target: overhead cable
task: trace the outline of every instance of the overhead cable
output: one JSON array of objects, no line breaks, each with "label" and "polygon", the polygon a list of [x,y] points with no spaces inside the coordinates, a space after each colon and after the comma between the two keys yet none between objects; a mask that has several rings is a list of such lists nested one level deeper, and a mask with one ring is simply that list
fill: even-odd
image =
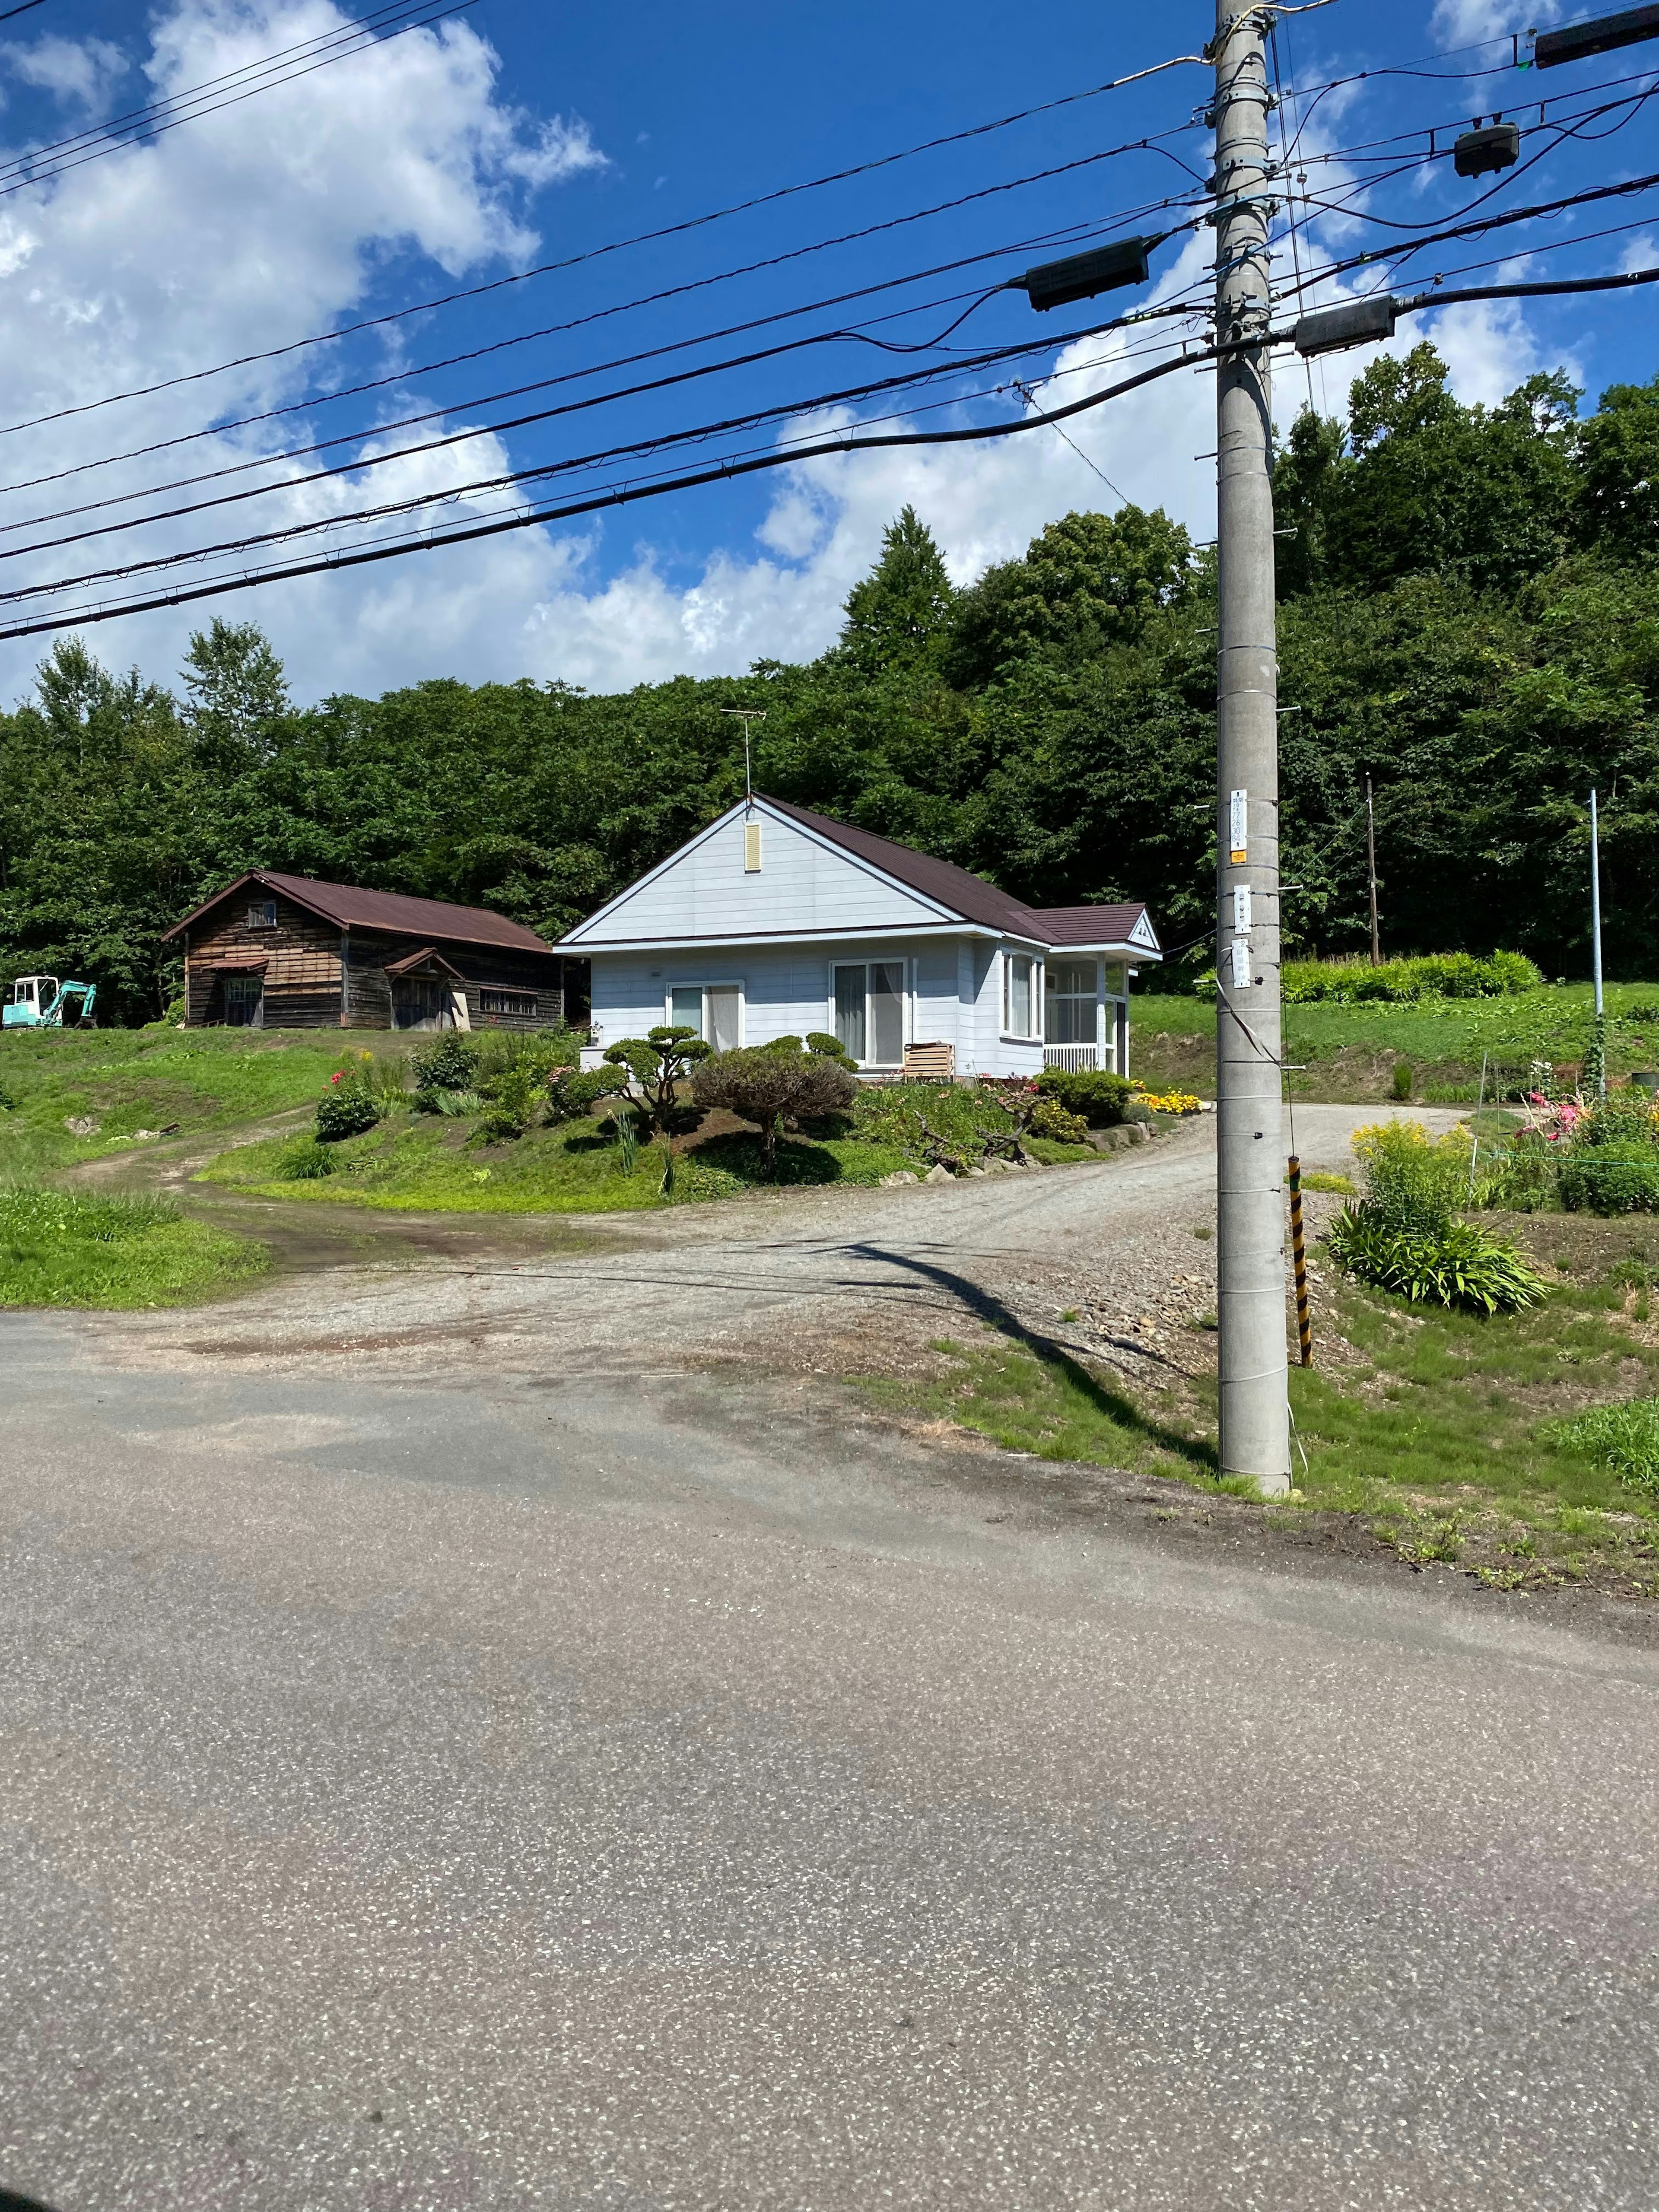
[{"label": "overhead cable", "polygon": [[246,82],[210,101],[202,97],[207,88],[174,96],[57,145],[70,150],[40,168],[33,165],[53,148],[36,149],[0,167],[0,198],[42,185],[85,165],[307,76],[333,63],[367,52],[411,29],[424,28],[476,6],[478,0],[447,0],[434,9],[429,0],[397,0],[397,5],[380,10],[380,17],[406,16],[401,22],[364,18],[321,39],[284,52],[309,57],[303,64],[276,69],[279,56],[251,64],[213,82],[222,87],[264,73],[264,82]]},{"label": "overhead cable", "polygon": [[[641,246],[682,235],[788,198],[864,175],[929,151],[979,136],[1136,80],[1124,78],[880,157],[561,258],[263,350],[1,427],[1,437],[125,402],[179,388],[240,368],[257,365],[501,291]],[[1136,151],[1152,151],[1176,162],[1201,186],[1202,173],[1170,152],[1160,142],[1194,129],[1191,120],[1046,170],[939,203],[910,215],[867,226],[726,272],[648,295],[630,305],[645,306],[836,246],[851,243],[993,195]]]}]

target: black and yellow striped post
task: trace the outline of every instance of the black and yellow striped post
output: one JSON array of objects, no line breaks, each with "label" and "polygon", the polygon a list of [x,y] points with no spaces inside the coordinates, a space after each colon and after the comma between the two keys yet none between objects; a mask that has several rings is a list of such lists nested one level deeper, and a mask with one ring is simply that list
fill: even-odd
[{"label": "black and yellow striped post", "polygon": [[1301,1366],[1310,1369],[1313,1364],[1312,1337],[1308,1290],[1299,1158],[1293,1155],[1288,1160],[1287,1170],[1293,1264]]}]

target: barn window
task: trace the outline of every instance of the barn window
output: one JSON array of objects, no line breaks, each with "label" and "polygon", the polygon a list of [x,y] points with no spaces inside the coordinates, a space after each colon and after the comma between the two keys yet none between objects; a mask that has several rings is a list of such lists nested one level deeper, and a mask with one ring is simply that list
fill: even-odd
[{"label": "barn window", "polygon": [[535,993],[497,988],[483,988],[480,994],[480,1009],[484,1018],[536,1019],[539,1009]]},{"label": "barn window", "polygon": [[247,908],[246,926],[251,928],[271,928],[276,927],[277,921],[276,902],[272,900],[252,904]]}]

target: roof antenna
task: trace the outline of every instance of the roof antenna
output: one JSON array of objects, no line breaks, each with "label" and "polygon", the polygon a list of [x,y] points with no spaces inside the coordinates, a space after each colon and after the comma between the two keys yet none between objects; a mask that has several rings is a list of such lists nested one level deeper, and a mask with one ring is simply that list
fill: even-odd
[{"label": "roof antenna", "polygon": [[720,710],[722,714],[743,720],[745,768],[745,813],[751,813],[753,810],[750,733],[750,726],[755,720],[766,720],[766,710],[727,708]]}]

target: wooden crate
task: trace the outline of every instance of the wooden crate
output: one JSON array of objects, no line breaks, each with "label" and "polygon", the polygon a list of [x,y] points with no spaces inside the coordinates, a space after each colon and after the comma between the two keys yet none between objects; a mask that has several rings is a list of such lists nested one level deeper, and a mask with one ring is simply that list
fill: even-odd
[{"label": "wooden crate", "polygon": [[954,1047],[947,1042],[917,1042],[906,1047],[903,1056],[903,1074],[908,1079],[929,1081],[952,1081],[955,1075]]}]

